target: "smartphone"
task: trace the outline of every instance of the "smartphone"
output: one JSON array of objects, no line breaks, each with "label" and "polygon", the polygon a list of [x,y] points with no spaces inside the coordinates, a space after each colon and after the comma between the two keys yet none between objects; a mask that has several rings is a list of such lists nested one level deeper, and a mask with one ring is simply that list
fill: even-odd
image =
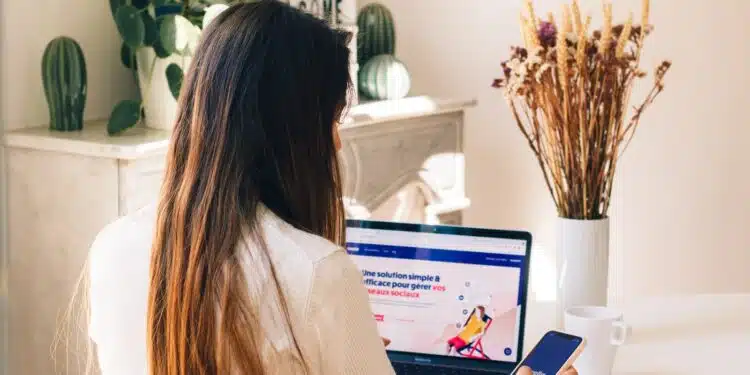
[{"label": "smartphone", "polygon": [[531,367],[533,375],[558,375],[573,363],[583,350],[585,346],[585,340],[581,337],[576,336],[557,331],[548,331],[513,371],[511,374],[516,375],[519,368],[523,366]]}]

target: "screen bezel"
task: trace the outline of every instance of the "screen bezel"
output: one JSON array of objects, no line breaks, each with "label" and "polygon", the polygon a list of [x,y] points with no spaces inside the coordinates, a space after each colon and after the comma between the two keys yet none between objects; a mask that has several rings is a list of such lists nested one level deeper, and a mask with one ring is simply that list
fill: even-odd
[{"label": "screen bezel", "polygon": [[424,364],[465,369],[473,369],[507,371],[514,369],[523,358],[523,346],[525,331],[525,319],[528,294],[530,253],[532,244],[532,236],[530,232],[524,231],[443,225],[433,225],[413,223],[404,223],[348,219],[346,223],[348,228],[355,228],[385,230],[419,233],[428,233],[508,239],[525,241],[524,263],[521,268],[520,282],[521,284],[519,289],[521,305],[521,313],[519,321],[518,340],[518,346],[516,350],[516,357],[515,361],[490,360],[455,357],[440,355],[395,351],[387,350],[388,357],[393,362]]}]

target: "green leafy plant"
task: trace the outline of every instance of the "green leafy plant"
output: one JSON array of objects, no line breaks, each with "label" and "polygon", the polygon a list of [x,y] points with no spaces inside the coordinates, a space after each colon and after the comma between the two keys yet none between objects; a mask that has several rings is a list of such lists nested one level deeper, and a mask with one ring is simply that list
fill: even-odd
[{"label": "green leafy plant", "polygon": [[[187,68],[186,63],[195,51],[202,29],[215,17],[229,5],[249,0],[109,0],[112,15],[122,40],[120,54],[123,65],[132,71],[138,85],[148,87],[151,83],[154,74],[165,74],[170,91],[174,98],[178,99],[184,73]],[[109,135],[118,134],[141,121],[144,113],[143,102],[135,100],[123,100],[113,108],[107,128]],[[170,63],[164,72],[154,72],[154,66],[158,58],[165,59],[175,55],[182,56],[182,63]],[[139,50],[153,48],[153,58],[149,61],[150,67],[139,67],[136,54]],[[138,69],[146,69],[147,74],[139,80]],[[146,88],[142,93],[149,93]]]}]

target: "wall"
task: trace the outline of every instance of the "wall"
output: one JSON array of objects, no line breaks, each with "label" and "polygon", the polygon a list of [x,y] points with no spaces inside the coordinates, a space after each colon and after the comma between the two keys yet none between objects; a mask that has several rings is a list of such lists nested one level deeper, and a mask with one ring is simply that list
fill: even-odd
[{"label": "wall", "polygon": [[[744,15],[750,14],[750,2],[728,1],[719,3],[694,0],[676,2],[653,0],[651,16],[656,32],[649,38],[643,65],[650,70],[660,59],[669,58],[675,63],[667,78],[666,90],[646,113],[636,137],[618,168],[612,211],[612,297],[615,303],[664,294],[750,292],[750,233],[746,232],[750,219],[750,125],[745,111],[750,103],[750,72],[747,68],[750,49],[745,37],[750,31]],[[479,106],[468,115],[466,140],[468,192],[474,203],[467,216],[468,224],[529,229],[535,234],[537,259],[554,258],[554,211],[535,159],[514,124],[499,92],[489,87],[510,45],[520,43],[518,16],[522,1],[474,0],[377,0],[392,9],[397,27],[397,55],[412,70],[413,94],[478,98]],[[615,0],[616,19],[624,20],[630,9],[640,15],[640,0]],[[536,0],[539,14],[560,10],[562,0]],[[592,13],[594,25],[600,25],[600,1],[582,0],[582,7]],[[644,86],[635,91],[633,98],[642,97]],[[555,281],[547,277],[547,288]]]}]

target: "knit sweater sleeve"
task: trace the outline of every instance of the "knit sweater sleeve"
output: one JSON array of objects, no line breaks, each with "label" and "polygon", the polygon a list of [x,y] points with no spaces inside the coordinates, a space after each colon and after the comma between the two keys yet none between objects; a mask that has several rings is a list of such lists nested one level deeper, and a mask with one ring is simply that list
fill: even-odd
[{"label": "knit sweater sleeve", "polygon": [[394,371],[387,357],[384,345],[378,333],[376,323],[369,305],[369,298],[362,281],[362,275],[346,253],[342,249],[332,253],[318,262],[314,270],[308,313],[308,320],[314,327],[319,341],[321,374],[358,375],[393,375]]}]

